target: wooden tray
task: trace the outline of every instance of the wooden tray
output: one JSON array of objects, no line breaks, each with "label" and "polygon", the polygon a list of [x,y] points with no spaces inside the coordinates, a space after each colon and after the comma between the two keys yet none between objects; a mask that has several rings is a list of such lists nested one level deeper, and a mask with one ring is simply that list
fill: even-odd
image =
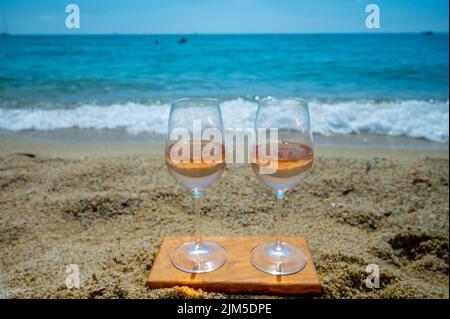
[{"label": "wooden tray", "polygon": [[307,259],[307,264],[304,269],[297,273],[285,276],[276,276],[264,273],[256,269],[250,262],[250,253],[253,247],[262,242],[273,240],[269,237],[210,237],[204,239],[220,244],[227,250],[228,258],[226,264],[213,272],[200,274],[190,274],[177,269],[172,265],[171,258],[172,251],[183,243],[190,241],[191,237],[165,237],[161,245],[148,277],[147,284],[149,288],[161,288],[177,286],[187,286],[208,291],[218,291],[230,293],[298,294],[320,294],[323,288],[316,271],[310,249],[304,237],[284,237],[284,241],[294,244],[305,252]]}]

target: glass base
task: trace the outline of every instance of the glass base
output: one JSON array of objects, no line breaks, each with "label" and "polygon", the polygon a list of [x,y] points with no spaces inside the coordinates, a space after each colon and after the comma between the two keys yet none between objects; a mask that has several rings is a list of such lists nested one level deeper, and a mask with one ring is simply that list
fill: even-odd
[{"label": "glass base", "polygon": [[205,241],[200,245],[193,241],[182,245],[173,251],[171,257],[173,265],[180,270],[190,273],[205,273],[213,271],[224,265],[227,260],[227,254],[225,249],[221,245],[211,242]]},{"label": "glass base", "polygon": [[251,262],[254,267],[261,271],[274,275],[287,275],[296,273],[300,271],[305,267],[307,262],[305,253],[300,249],[293,245],[282,241],[278,246],[276,242],[269,242],[267,243],[262,243],[255,247],[253,249],[251,253]]}]

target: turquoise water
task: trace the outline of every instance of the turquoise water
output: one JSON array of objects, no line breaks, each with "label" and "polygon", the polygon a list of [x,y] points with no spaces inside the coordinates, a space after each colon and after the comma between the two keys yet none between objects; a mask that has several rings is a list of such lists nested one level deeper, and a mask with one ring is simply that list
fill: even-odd
[{"label": "turquoise water", "polygon": [[[448,141],[449,34],[436,34],[429,36],[417,34],[310,34],[306,35],[187,35],[187,43],[178,43],[180,36],[142,35],[76,36],[13,36],[0,38],[0,129],[13,130],[76,127],[111,128],[124,127],[132,131],[149,131],[164,132],[167,108],[171,99],[195,96],[209,96],[221,98],[223,112],[230,115],[229,124],[245,126],[250,123],[258,98],[270,95],[302,97],[310,101],[317,132],[326,134],[339,133],[370,133],[419,137],[441,141]],[[371,122],[366,118],[372,114],[377,118]],[[426,117],[426,121],[418,122],[416,117]],[[241,120],[234,119],[236,112],[241,114]]]}]

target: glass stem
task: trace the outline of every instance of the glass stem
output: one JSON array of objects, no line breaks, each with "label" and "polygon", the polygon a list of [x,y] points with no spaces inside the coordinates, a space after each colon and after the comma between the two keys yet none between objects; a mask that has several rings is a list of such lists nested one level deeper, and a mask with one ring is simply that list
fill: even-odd
[{"label": "glass stem", "polygon": [[282,232],[283,216],[282,218],[283,204],[285,192],[278,190],[276,193],[277,202],[276,213],[276,232],[275,236],[276,240],[276,246],[280,246],[282,241],[281,236],[282,236]]},{"label": "glass stem", "polygon": [[200,205],[201,207],[201,200],[202,192],[200,191],[195,191],[193,192],[194,196],[194,200],[195,218],[196,227],[195,240],[197,246],[201,246],[203,243],[202,227],[201,212]]}]

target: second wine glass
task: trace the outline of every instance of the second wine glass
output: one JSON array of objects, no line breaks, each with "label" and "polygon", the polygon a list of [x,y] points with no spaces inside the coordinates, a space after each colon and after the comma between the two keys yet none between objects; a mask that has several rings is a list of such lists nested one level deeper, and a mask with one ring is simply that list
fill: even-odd
[{"label": "second wine glass", "polygon": [[[282,241],[282,218],[283,202],[285,198],[285,193],[302,182],[313,163],[313,149],[308,106],[306,102],[297,98],[287,98],[283,99],[267,98],[259,101],[255,125],[255,130],[277,129],[278,137],[275,141],[271,140],[257,143],[253,148],[255,156],[255,161],[251,166],[258,179],[273,190],[277,198],[276,227],[275,241],[260,244],[253,249],[251,255],[251,263],[258,269],[264,272],[275,275],[286,275],[298,272],[304,268],[307,263],[305,253],[295,245]],[[270,163],[275,164],[272,170],[264,170]]]},{"label": "second wine glass", "polygon": [[187,99],[177,100],[172,103],[169,120],[168,134],[166,140],[166,148],[165,161],[171,175],[182,185],[192,192],[194,199],[196,227],[196,233],[195,240],[181,245],[172,253],[172,262],[174,266],[183,271],[191,273],[203,273],[212,271],[222,266],[227,260],[226,250],[218,244],[203,239],[201,226],[200,205],[203,190],[213,184],[221,175],[225,167],[224,132],[220,108],[217,100],[213,99],[202,98],[200,99]]}]

